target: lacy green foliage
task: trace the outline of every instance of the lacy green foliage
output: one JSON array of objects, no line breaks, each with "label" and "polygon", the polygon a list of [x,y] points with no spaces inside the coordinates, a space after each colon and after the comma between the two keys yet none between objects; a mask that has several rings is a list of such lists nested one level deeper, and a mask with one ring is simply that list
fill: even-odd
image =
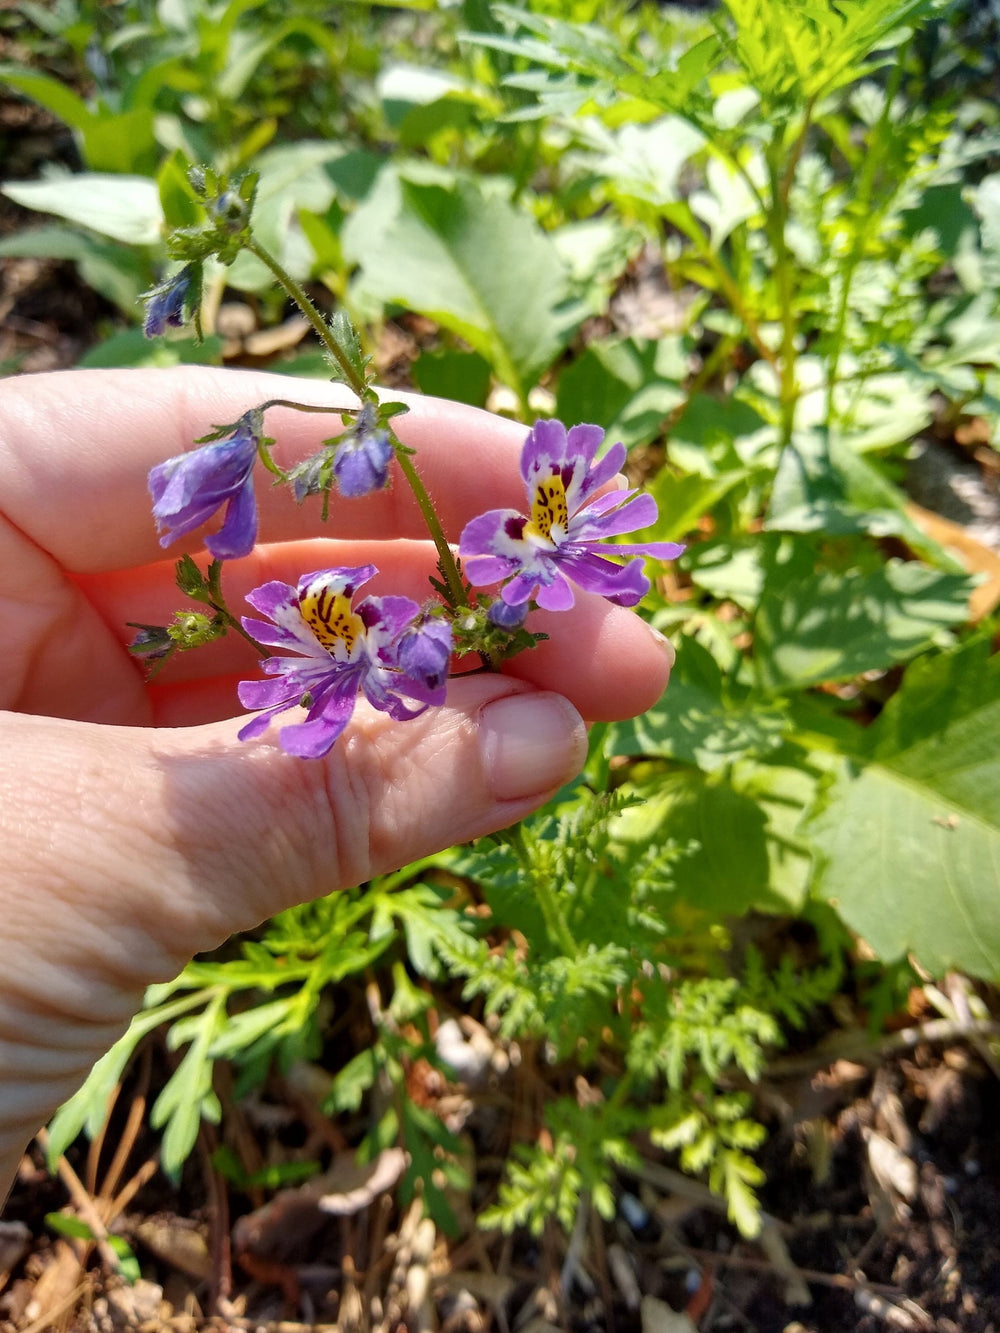
[{"label": "lacy green foliage", "polygon": [[371,1043],[336,1075],[328,1100],[329,1111],[355,1110],[373,1087],[392,1093],[388,1109],[373,1123],[362,1150],[373,1154],[388,1143],[401,1142],[411,1157],[401,1188],[407,1198],[419,1188],[431,1214],[445,1229],[454,1229],[454,1214],[440,1182],[443,1176],[449,1188],[468,1185],[457,1158],[458,1140],[439,1120],[411,1102],[405,1092],[406,1069],[420,1057],[439,1064],[426,1027],[431,998],[413,984],[399,960],[403,943],[413,970],[431,979],[441,976],[442,960],[469,959],[479,949],[468,918],[445,904],[449,894],[420,881],[421,864],[362,889],[290,909],[268,923],[258,940],[243,940],[237,958],[192,962],[174,982],[148,988],[143,1009],[125,1035],[95,1067],[82,1089],[59,1110],[51,1125],[49,1157],[53,1163],[82,1129],[93,1137],[103,1124],[109,1099],[139,1041],[157,1028],[164,1028],[168,1050],[184,1052],[151,1109],[151,1124],[164,1131],[160,1157],[165,1171],[175,1178],[194,1146],[202,1119],[217,1123],[221,1107],[212,1086],[215,1062],[225,1059],[236,1070],[236,1096],[262,1084],[273,1063],[282,1068],[319,1057],[333,990],[383,961],[390,1001],[375,1013]]},{"label": "lacy green foliage", "polygon": [[[629,1135],[644,1129],[663,1149],[679,1153],[683,1169],[707,1174],[711,1187],[725,1196],[732,1220],[749,1235],[758,1228],[754,1190],[763,1178],[749,1154],[765,1136],[745,1095],[717,1092],[734,1074],[759,1079],[768,1051],[783,1044],[783,1024],[800,1027],[807,1014],[835,994],[842,975],[837,961],[803,974],[787,957],[769,971],[757,950],[747,950],[743,976],[682,976],[681,969],[723,970],[717,945],[677,915],[676,875],[690,849],[674,846],[639,848],[614,836],[633,799],[623,794],[604,800],[584,793],[560,813],[526,821],[502,850],[480,848],[462,856],[457,868],[477,879],[498,920],[517,921],[517,935],[501,950],[483,951],[467,974],[466,995],[481,995],[503,1033],[540,1040],[549,1063],[571,1062],[584,1069],[617,1065],[621,1074],[588,1097],[583,1107],[564,1097],[545,1109],[546,1141],[516,1148],[495,1205],[480,1219],[484,1225],[539,1230],[550,1215],[566,1228],[584,1196],[606,1217],[613,1211],[614,1170],[633,1158]],[[522,910],[522,894],[534,898],[534,910]]]}]

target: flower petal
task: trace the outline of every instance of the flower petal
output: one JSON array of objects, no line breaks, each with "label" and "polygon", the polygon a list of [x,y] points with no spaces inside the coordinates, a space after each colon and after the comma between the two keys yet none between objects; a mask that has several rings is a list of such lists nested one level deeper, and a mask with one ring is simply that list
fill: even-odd
[{"label": "flower petal", "polygon": [[206,537],[205,546],[214,558],[221,560],[243,558],[251,552],[256,542],[257,530],[257,507],[251,477],[243,485],[229,501],[223,526],[219,531]]}]

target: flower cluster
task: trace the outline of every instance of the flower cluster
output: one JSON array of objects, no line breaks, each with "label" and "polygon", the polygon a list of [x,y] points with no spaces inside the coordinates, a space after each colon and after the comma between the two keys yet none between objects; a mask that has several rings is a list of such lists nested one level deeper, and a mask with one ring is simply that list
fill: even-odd
[{"label": "flower cluster", "polygon": [[[525,440],[520,466],[527,493],[527,512],[496,508],[467,523],[458,544],[466,579],[473,589],[499,585],[496,597],[471,594],[464,606],[450,605],[451,615],[461,618],[461,651],[467,649],[466,624],[483,617],[509,653],[534,640],[521,628],[532,606],[558,612],[574,605],[574,586],[624,606],[634,606],[650,588],[641,557],[674,558],[685,548],[676,542],[608,543],[610,539],[654,524],[657,510],[653,497],[614,485],[626,454],[618,443],[597,458],[603,430],[588,424],[567,429],[558,421],[537,421]],[[326,755],[346,727],[359,694],[396,719],[406,720],[443,701],[454,635],[444,607],[428,615],[406,596],[353,597],[377,572],[373,565],[324,569],[304,576],[296,586],[270,581],[250,593],[247,600],[266,619],[244,618],[241,627],[256,643],[278,650],[261,663],[265,678],[239,684],[240,703],[257,714],[239,733],[243,740],[263,734],[275,716],[300,705],[306,718],[280,728],[281,747],[299,757]],[[194,530],[225,506],[223,526],[204,540],[217,561],[249,555],[258,534],[252,470],[259,454],[276,471],[267,454],[261,406],[202,446],[153,468],[149,480],[162,546]],[[395,446],[373,403],[365,402],[348,430],[324,442],[322,450],[284,476],[297,500],[328,490],[335,480],[344,496],[361,496],[386,484]],[[162,643],[145,628],[134,648],[138,656],[154,657]],[[216,605],[208,592],[199,599]]]},{"label": "flower cluster", "polygon": [[428,706],[444,703],[451,639],[450,627],[443,619],[424,617],[415,601],[401,596],[367,597],[355,605],[354,594],[378,572],[374,565],[325,569],[303,576],[296,588],[278,581],[268,582],[247,595],[248,602],[271,622],[245,617],[242,625],[258,642],[282,650],[261,663],[268,680],[241,682],[237,691],[244,708],[261,711],[238,734],[245,740],[262,734],[276,715],[300,704],[307,709],[305,720],[282,727],[279,738],[286,753],[303,757],[320,757],[328,752],[350,721],[359,692],[376,708],[401,721],[419,716]]}]

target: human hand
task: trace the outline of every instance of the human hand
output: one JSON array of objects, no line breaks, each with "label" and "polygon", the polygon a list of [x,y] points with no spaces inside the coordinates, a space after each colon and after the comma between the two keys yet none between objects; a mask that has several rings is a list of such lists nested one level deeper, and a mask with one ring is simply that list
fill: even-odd
[{"label": "human hand", "polygon": [[[254,651],[236,635],[173,659],[152,684],[127,649],[130,621],[165,624],[182,602],[150,516],[146,479],[150,467],[189,448],[197,435],[290,388],[286,377],[186,367],[161,371],[74,371],[0,382],[0,624],[3,634],[0,828],[6,855],[0,907],[7,935],[0,959],[0,1199],[29,1137],[120,1035],[150,982],[172,978],[189,958],[288,906],[364,880],[440,848],[509,825],[540,805],[580,769],[586,753],[583,721],[629,717],[650,707],[667,683],[671,651],[634,613],[584,594],[570,612],[533,614],[528,626],[552,637],[506,664],[503,675],[474,675],[449,681],[447,704],[400,725],[360,701],[347,732],[323,761],[291,758],[269,736],[241,745],[235,683],[255,673]],[[363,499],[332,502],[327,538],[316,538],[317,508],[262,487],[259,545],[247,559],[226,564],[224,588],[235,611],[248,590],[271,578],[293,583],[308,569],[373,562],[382,571],[367,591],[425,597],[435,558],[408,488],[398,483]],[[457,404],[413,397],[410,413],[396,420],[452,539],[483,508],[522,503],[518,458],[525,428]],[[267,416],[276,458],[285,468],[309,454],[325,430],[321,418],[276,409]],[[354,402],[341,386],[301,381],[295,391],[333,409]]]}]

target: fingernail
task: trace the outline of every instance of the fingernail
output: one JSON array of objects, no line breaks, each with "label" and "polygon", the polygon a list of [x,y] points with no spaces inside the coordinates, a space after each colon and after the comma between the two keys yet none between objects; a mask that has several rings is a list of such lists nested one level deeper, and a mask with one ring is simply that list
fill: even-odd
[{"label": "fingernail", "polygon": [[664,635],[647,622],[643,622],[654,640],[668,658],[669,665],[672,669],[677,654],[671,640]]},{"label": "fingernail", "polygon": [[546,692],[509,695],[487,704],[480,714],[480,744],[486,778],[497,800],[513,800],[539,794],[557,787],[580,771],[586,759],[587,741],[583,720],[572,705],[561,695]]}]

